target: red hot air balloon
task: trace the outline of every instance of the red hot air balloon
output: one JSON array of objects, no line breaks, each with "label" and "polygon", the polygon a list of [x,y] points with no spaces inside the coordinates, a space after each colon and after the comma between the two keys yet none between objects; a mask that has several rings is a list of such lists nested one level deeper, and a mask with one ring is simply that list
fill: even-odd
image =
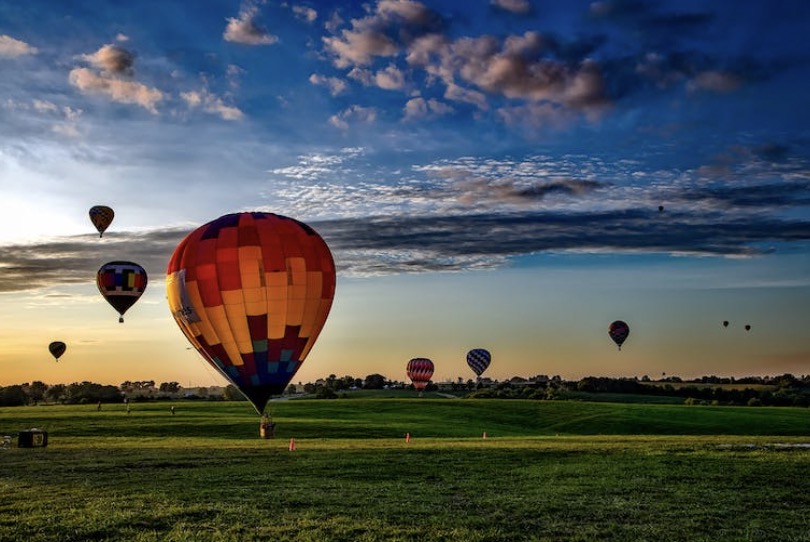
[{"label": "red hot air balloon", "polygon": [[98,205],[90,208],[89,213],[90,220],[96,228],[102,238],[104,232],[110,225],[114,217],[114,210],[108,206]]},{"label": "red hot air balloon", "polygon": [[97,287],[108,303],[120,313],[119,322],[123,323],[123,314],[138,300],[145,290],[148,282],[147,274],[143,267],[135,263],[127,261],[115,261],[102,265],[97,274]]},{"label": "red hot air balloon", "polygon": [[61,341],[54,341],[49,344],[49,351],[58,363],[59,358],[65,353],[66,349],[66,344]]},{"label": "red hot air balloon", "polygon": [[485,349],[477,348],[469,351],[466,357],[468,366],[473,370],[478,377],[480,377],[490,364],[491,360],[491,355],[489,351]]},{"label": "red hot air balloon", "polygon": [[281,394],[300,368],[315,342],[327,318],[334,296],[336,276],[332,255],[324,240],[310,227],[291,218],[270,213],[246,212],[225,215],[196,229],[180,242],[169,261],[166,280],[168,304],[176,322],[189,341],[212,366],[248,398],[258,413],[262,415],[270,396]]},{"label": "red hot air balloon", "polygon": [[407,375],[412,381],[415,388],[420,392],[420,397],[422,392],[426,387],[430,380],[434,372],[434,364],[430,359],[424,358],[413,358],[407,363],[406,370]]},{"label": "red hot air balloon", "polygon": [[624,322],[620,320],[616,320],[610,324],[608,333],[611,338],[617,345],[619,350],[621,350],[621,347],[627,338],[629,334],[629,326]]}]

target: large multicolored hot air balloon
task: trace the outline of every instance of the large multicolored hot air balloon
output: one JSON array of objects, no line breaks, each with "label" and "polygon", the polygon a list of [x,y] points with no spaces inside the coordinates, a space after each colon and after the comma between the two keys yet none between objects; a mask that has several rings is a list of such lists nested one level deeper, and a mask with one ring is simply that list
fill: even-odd
[{"label": "large multicolored hot air balloon", "polygon": [[258,413],[262,415],[270,396],[281,394],[303,363],[325,323],[333,301],[336,277],[332,255],[324,240],[310,227],[291,218],[270,213],[246,212],[225,215],[194,230],[175,249],[167,268],[167,295],[169,307],[178,325],[190,342],[210,364],[249,399]]},{"label": "large multicolored hot air balloon", "polygon": [[491,355],[489,351],[485,349],[477,348],[469,351],[466,357],[468,366],[473,370],[478,377],[480,377],[490,364],[491,360]]},{"label": "large multicolored hot air balloon", "polygon": [[89,213],[90,220],[96,228],[102,238],[104,232],[110,225],[114,217],[114,210],[108,206],[98,205],[90,208]]},{"label": "large multicolored hot air balloon", "polygon": [[148,282],[146,271],[138,264],[127,261],[112,261],[102,266],[97,273],[97,287],[108,303],[120,313],[119,322],[123,323],[123,314],[138,300],[145,290]]},{"label": "large multicolored hot air balloon", "polygon": [[406,367],[407,376],[411,379],[415,389],[421,393],[426,387],[430,380],[434,372],[434,364],[430,359],[424,358],[414,358],[409,360]]},{"label": "large multicolored hot air balloon", "polygon": [[58,363],[59,358],[65,353],[66,349],[66,344],[61,341],[55,341],[50,343],[48,348],[50,353],[55,359]]},{"label": "large multicolored hot air balloon", "polygon": [[616,320],[610,324],[608,333],[611,338],[617,345],[619,350],[621,350],[621,347],[627,338],[629,334],[629,326],[624,322],[620,320]]}]

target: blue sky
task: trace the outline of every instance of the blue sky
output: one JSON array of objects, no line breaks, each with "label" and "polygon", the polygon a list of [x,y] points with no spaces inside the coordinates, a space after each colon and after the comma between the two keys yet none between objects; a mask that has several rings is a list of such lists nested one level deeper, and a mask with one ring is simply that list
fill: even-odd
[{"label": "blue sky", "polygon": [[[291,216],[313,225],[332,248],[339,274],[334,309],[315,348],[296,379],[377,372],[399,380],[410,357],[431,357],[439,378],[471,377],[463,358],[469,348],[486,347],[493,351],[492,377],[556,373],[571,379],[587,375],[802,374],[810,358],[810,253],[810,112],[805,103],[810,81],[810,47],[804,39],[810,8],[804,1],[691,2],[502,0],[487,2],[385,0],[365,3],[260,1],[0,2],[0,293],[2,382],[142,379],[200,381],[215,379],[190,352],[165,307],[163,279],[169,255],[186,232],[229,211],[262,210]],[[148,270],[151,284],[122,327],[94,288],[95,270],[114,258],[135,260]],[[86,210],[97,203],[115,207],[116,219],[102,240],[92,230]],[[606,335],[610,321],[621,318],[630,323],[631,336],[619,355]],[[43,354],[52,339],[70,345],[57,374]]]}]

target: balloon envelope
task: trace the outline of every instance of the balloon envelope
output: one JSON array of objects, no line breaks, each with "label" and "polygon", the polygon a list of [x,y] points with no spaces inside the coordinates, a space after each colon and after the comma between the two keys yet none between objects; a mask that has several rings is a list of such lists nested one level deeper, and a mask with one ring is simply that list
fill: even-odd
[{"label": "balloon envelope", "polygon": [[99,233],[101,237],[106,229],[109,227],[114,217],[114,210],[108,206],[98,205],[90,208],[89,215],[91,221]]},{"label": "balloon envelope", "polygon": [[470,350],[467,354],[467,363],[471,369],[475,372],[476,375],[480,377],[490,364],[491,360],[491,355],[489,351],[485,349],[478,348]]},{"label": "balloon envelope", "polygon": [[114,261],[103,265],[97,273],[97,287],[108,303],[116,309],[120,315],[119,322],[123,322],[123,315],[140,297],[145,290],[148,282],[146,271],[138,264],[127,261]]},{"label": "balloon envelope", "polygon": [[622,345],[628,337],[629,333],[629,327],[625,322],[618,320],[610,324],[608,333],[612,340],[616,343],[620,350]]},{"label": "balloon envelope", "polygon": [[336,274],[331,252],[321,237],[309,226],[291,218],[269,213],[252,212],[225,215],[196,229],[178,244],[168,264],[166,284],[169,308],[180,329],[205,360],[246,396],[260,415],[270,397],[281,394],[303,363],[325,323],[334,297]]},{"label": "balloon envelope", "polygon": [[434,364],[430,359],[424,358],[413,358],[407,363],[406,370],[407,375],[412,381],[415,388],[420,391],[424,390],[433,375],[434,369]]},{"label": "balloon envelope", "polygon": [[725,320],[727,321],[723,321],[723,325],[724,327],[728,327],[729,323],[729,321]]},{"label": "balloon envelope", "polygon": [[65,353],[66,349],[66,344],[61,341],[55,341],[50,343],[48,348],[52,356],[57,360]]},{"label": "balloon envelope", "polygon": [[750,325],[746,324],[745,327],[746,331],[750,331],[751,327]]}]

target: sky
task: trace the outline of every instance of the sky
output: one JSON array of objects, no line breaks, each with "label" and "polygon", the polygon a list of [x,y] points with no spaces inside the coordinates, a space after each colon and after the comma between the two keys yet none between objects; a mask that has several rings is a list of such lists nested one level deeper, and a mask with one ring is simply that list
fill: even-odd
[{"label": "sky", "polygon": [[[745,1],[381,0],[358,2],[247,0],[144,0],[133,2],[37,0],[0,2],[0,385],[91,381],[116,385],[128,380],[178,381],[183,387],[225,383],[190,346],[173,320],[165,299],[165,271],[171,253],[186,233],[222,215],[242,211],[268,211],[302,220],[318,231],[332,250],[338,273],[334,306],[319,338],[293,383],[329,376],[377,374],[403,381],[408,359],[427,356],[436,364],[435,381],[475,377],[466,363],[467,350],[486,347],[493,355],[486,375],[497,379],[544,374],[576,379],[588,376],[736,376],[810,373],[810,70],[810,4],[803,0]],[[95,273],[106,261],[133,260],[147,269],[150,284],[123,324],[95,287]],[[92,205],[110,205],[117,215],[101,239],[86,214]],[[620,352],[609,339],[608,325],[620,318],[631,330]],[[69,346],[57,363],[46,346],[57,339]]]}]

